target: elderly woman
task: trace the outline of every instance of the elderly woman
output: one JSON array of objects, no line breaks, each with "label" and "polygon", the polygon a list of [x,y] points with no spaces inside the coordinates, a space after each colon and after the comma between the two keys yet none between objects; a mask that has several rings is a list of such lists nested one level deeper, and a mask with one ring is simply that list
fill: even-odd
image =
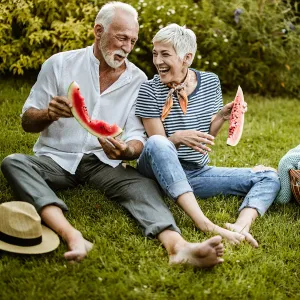
[{"label": "elderly woman", "polygon": [[[233,103],[223,106],[221,89],[218,76],[212,73],[198,71],[189,67],[192,63],[197,47],[195,34],[190,30],[175,24],[171,24],[159,30],[153,39],[153,62],[159,73],[142,85],[139,92],[136,108],[136,115],[141,117],[149,138],[146,144],[138,162],[138,170],[147,177],[155,178],[167,195],[171,197],[193,220],[195,224],[200,230],[213,232],[221,235],[232,243],[237,244],[245,238],[254,248],[259,245],[249,232],[251,224],[258,216],[262,216],[273,202],[280,188],[280,183],[275,169],[261,166],[251,168],[231,168],[208,166],[210,146],[214,144],[214,138],[218,133],[224,123],[229,119]],[[221,194],[243,196],[244,198],[239,210],[239,216],[234,224],[226,223],[226,229],[213,224],[202,212],[195,197],[208,198]]]}]

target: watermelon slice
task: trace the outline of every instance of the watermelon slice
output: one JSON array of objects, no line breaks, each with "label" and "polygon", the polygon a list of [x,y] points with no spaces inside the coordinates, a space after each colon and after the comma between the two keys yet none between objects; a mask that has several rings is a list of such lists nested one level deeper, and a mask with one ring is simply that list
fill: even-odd
[{"label": "watermelon slice", "polygon": [[230,122],[229,126],[227,142],[227,145],[234,146],[236,146],[240,140],[242,135],[244,122],[244,99],[243,92],[240,86],[239,85],[234,101],[231,113],[229,122]]},{"label": "watermelon slice", "polygon": [[122,129],[115,124],[111,125],[103,120],[91,120],[89,115],[83,98],[80,93],[80,87],[74,80],[70,85],[68,89],[68,99],[71,101],[72,105],[71,111],[76,120],[90,133],[97,137],[109,137],[107,136],[116,137],[122,133]]}]

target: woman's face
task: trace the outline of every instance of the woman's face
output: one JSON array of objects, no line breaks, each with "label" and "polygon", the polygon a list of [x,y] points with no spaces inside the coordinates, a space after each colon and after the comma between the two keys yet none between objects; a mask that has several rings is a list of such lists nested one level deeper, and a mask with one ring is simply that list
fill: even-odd
[{"label": "woman's face", "polygon": [[161,82],[166,84],[171,82],[180,83],[183,81],[186,75],[188,67],[178,56],[175,51],[174,47],[169,43],[155,42],[153,49],[153,62],[157,70],[160,77]]}]

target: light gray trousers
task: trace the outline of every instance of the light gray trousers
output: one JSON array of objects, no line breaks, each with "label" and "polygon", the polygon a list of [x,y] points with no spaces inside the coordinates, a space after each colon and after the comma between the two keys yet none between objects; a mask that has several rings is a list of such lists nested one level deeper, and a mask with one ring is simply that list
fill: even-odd
[{"label": "light gray trousers", "polygon": [[15,193],[18,200],[29,202],[34,205],[39,213],[43,207],[50,205],[55,205],[59,207],[64,211],[68,210],[67,206],[62,200],[58,198],[55,192],[59,190],[75,187],[80,184],[88,184],[98,189],[102,192],[109,198],[118,202],[129,211],[139,224],[147,237],[153,238],[165,229],[169,229],[180,233],[172,215],[162,198],[162,193],[155,181],[142,176],[136,169],[130,166],[123,167],[121,164],[115,168],[103,163],[93,154],[85,154],[82,159],[74,175],[66,171],[48,156],[32,156],[21,154],[13,154],[8,156],[2,161],[1,170]]}]

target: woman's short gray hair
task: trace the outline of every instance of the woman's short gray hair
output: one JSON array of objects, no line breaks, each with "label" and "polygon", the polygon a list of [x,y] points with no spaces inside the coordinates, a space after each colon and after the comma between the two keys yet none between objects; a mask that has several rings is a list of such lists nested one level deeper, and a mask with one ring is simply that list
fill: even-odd
[{"label": "woman's short gray hair", "polygon": [[192,53],[192,61],[194,57],[197,49],[196,35],[192,30],[185,28],[185,26],[182,27],[176,24],[170,24],[163,28],[158,31],[154,37],[152,41],[153,43],[157,42],[170,43],[174,48],[177,55],[178,55],[182,60],[187,53]]},{"label": "woman's short gray hair", "polygon": [[138,22],[138,14],[135,8],[130,5],[126,3],[115,1],[111,1],[113,2],[109,2],[102,6],[100,10],[95,19],[95,24],[100,24],[104,27],[104,31],[106,31],[108,26],[112,21],[115,14],[116,10],[122,10],[130,14],[132,14],[133,18]]}]

